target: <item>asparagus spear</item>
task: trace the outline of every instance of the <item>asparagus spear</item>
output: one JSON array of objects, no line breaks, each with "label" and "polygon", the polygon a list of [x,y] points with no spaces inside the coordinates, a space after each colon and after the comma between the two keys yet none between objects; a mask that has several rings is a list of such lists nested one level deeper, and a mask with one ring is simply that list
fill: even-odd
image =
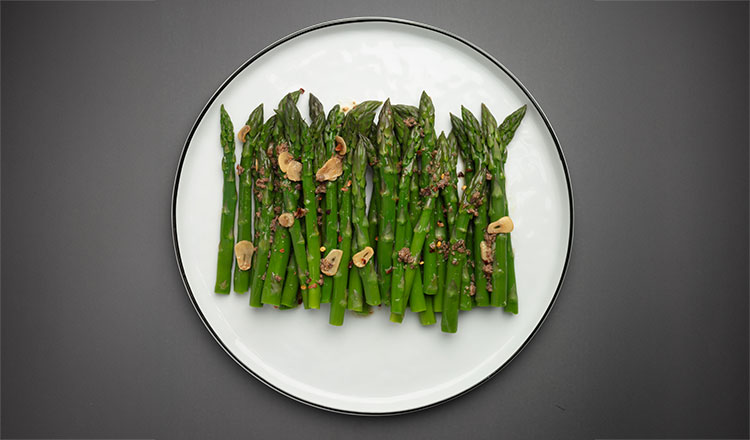
[{"label": "asparagus spear", "polygon": [[[365,144],[371,143],[367,137],[361,135],[352,152],[352,201],[353,206],[352,221],[356,238],[356,249],[353,254],[371,246],[368,233],[369,226],[366,214],[365,173],[367,165],[366,150]],[[378,283],[378,277],[375,268],[375,261],[372,259],[364,263],[364,267],[358,267],[358,272],[361,277],[367,304],[372,305],[380,305],[381,299]]]},{"label": "asparagus spear", "polygon": [[378,240],[377,244],[378,278],[380,288],[384,296],[390,296],[390,274],[393,269],[392,260],[394,241],[396,214],[396,202],[397,198],[396,189],[398,178],[397,162],[399,161],[397,143],[395,138],[393,116],[390,100],[386,100],[380,112],[377,128],[378,153],[380,160],[380,192],[380,205],[378,209]]},{"label": "asparagus spear", "polygon": [[[281,212],[284,204],[282,192],[277,191],[273,193],[274,206],[272,211],[276,216],[269,225],[269,229],[273,234],[272,247],[268,262],[268,267],[266,273],[259,277],[263,282],[261,297],[261,304],[267,304],[276,306],[280,305],[286,270],[291,254],[291,239],[288,229],[278,224],[278,216]],[[266,155],[268,162],[272,163],[268,153],[275,157],[278,146],[284,143],[282,137],[282,121],[276,116],[276,123],[273,124],[271,137],[272,141]],[[280,169],[276,166],[274,170],[273,180],[275,188],[280,186],[284,179]],[[253,302],[253,298],[251,294],[251,306],[260,306]]]},{"label": "asparagus spear", "polygon": [[303,150],[302,160],[303,166],[302,176],[303,198],[305,212],[305,228],[307,240],[307,263],[311,281],[308,287],[308,304],[310,308],[316,309],[320,308],[322,279],[320,272],[320,252],[321,242],[318,228],[317,211],[316,186],[314,178],[313,164],[314,158],[312,140],[310,136],[310,130],[304,120],[300,119],[301,135]]},{"label": "asparagus spear", "polygon": [[[244,241],[253,241],[252,224],[252,203],[253,194],[252,187],[254,178],[252,170],[254,157],[258,142],[257,137],[263,126],[263,105],[259,104],[251,113],[246,124],[249,128],[244,140],[240,163],[237,169],[239,176],[239,190],[237,220],[237,242]],[[237,263],[234,269],[234,292],[243,293],[248,291],[250,282],[250,270],[242,270]]]},{"label": "asparagus spear", "polygon": [[[325,203],[325,230],[324,247],[326,251],[335,249],[338,243],[338,234],[339,216],[338,212],[339,184],[341,178],[334,181],[330,181],[326,182]],[[339,134],[344,115],[338,104],[329,111],[324,132],[324,136],[326,151],[326,157],[331,157],[336,154],[335,149],[336,142],[335,139]],[[333,289],[333,278],[325,276],[322,288],[322,303],[330,303]]]},{"label": "asparagus spear", "polygon": [[[378,207],[379,191],[374,181],[370,191],[370,203],[367,209],[367,215],[369,227],[368,230],[368,239],[370,244],[377,244],[378,240],[378,213],[379,209]],[[389,302],[385,296],[381,295],[386,306]],[[373,173],[373,181],[375,179]]]},{"label": "asparagus spear", "polygon": [[[309,144],[309,131],[303,121],[294,101],[291,97],[286,97],[277,112],[283,124],[286,143],[277,148],[279,155],[285,151],[295,158],[299,157],[302,144]],[[289,228],[289,232],[294,250],[294,255],[298,268],[298,274],[305,308],[319,308],[320,298],[320,292],[318,288],[316,296],[309,293],[313,287],[317,288],[317,280],[312,280],[307,260],[308,256],[305,240],[305,236],[299,221],[294,221]],[[285,212],[294,214],[296,218],[307,217],[306,212],[299,209],[300,185],[292,181],[286,175],[279,180],[283,195]],[[310,214],[313,225],[317,222],[313,219],[315,210],[308,210],[314,213]],[[309,193],[305,191],[305,199],[309,198]],[[313,189],[313,202],[314,200],[314,187]]]},{"label": "asparagus spear", "polygon": [[274,216],[274,207],[279,206],[280,200],[274,193],[274,181],[272,177],[273,172],[271,159],[268,155],[268,147],[272,132],[276,124],[276,116],[274,115],[264,124],[256,147],[257,179],[254,186],[258,217],[256,216],[255,232],[256,246],[255,259],[252,269],[252,283],[250,297],[250,306],[257,307],[262,307],[262,293],[271,242],[271,223]]},{"label": "asparagus spear", "polygon": [[460,261],[465,258],[466,252],[465,240],[468,224],[476,212],[478,204],[483,203],[486,196],[481,189],[485,181],[486,168],[480,168],[472,178],[462,196],[459,207],[455,225],[451,236],[446,277],[447,285],[443,300],[441,326],[442,332],[455,333],[457,329],[462,266]]},{"label": "asparagus spear", "polygon": [[222,104],[220,111],[220,119],[221,129],[220,140],[223,151],[222,168],[224,178],[221,222],[217,266],[217,274],[215,288],[216,293],[228,294],[230,292],[233,260],[234,232],[234,223],[237,200],[237,192],[235,180],[235,146],[233,126],[230,117]]},{"label": "asparagus spear", "polygon": [[[442,199],[439,196],[436,201],[436,208],[435,212],[436,216],[435,225],[435,253],[437,257],[436,266],[438,277],[438,288],[433,301],[432,301],[435,313],[442,311],[442,302],[446,285],[446,262],[444,250],[447,246],[448,241],[444,208]],[[444,190],[449,188],[447,186]]]},{"label": "asparagus spear", "polygon": [[[425,200],[425,202],[418,220],[413,229],[413,234],[410,248],[404,248],[399,251],[399,261],[406,266],[406,270],[404,278],[404,293],[392,291],[391,304],[391,309],[392,313],[400,314],[404,312],[405,305],[411,293],[415,276],[419,270],[417,261],[415,257],[423,248],[427,232],[431,226],[432,217],[436,196],[439,189],[439,177],[428,168],[425,172],[429,172],[432,176],[431,180],[432,184],[428,185],[421,193]],[[412,307],[412,311],[419,312],[424,310],[421,306],[416,307]]]},{"label": "asparagus spear", "polygon": [[[508,215],[507,199],[505,195],[505,162],[507,158],[507,148],[512,139],[526,112],[526,106],[524,105],[507,117],[496,131],[496,142],[492,151],[492,166],[494,167],[490,208],[493,221]],[[495,246],[492,283],[493,287],[491,302],[493,306],[505,306],[505,310],[515,314],[518,313],[517,293],[515,279],[514,260],[511,242],[510,234],[498,234],[495,238]]]},{"label": "asparagus spear", "polygon": [[458,149],[456,137],[453,130],[449,135],[445,144],[443,144],[443,163],[444,171],[448,176],[449,180],[448,184],[441,192],[443,199],[445,210],[445,216],[447,223],[447,231],[450,232],[454,226],[458,207],[458,193],[457,189],[458,185],[457,170]]},{"label": "asparagus spear", "polygon": [[[312,121],[310,125],[310,134],[313,144],[313,163],[312,168],[314,172],[320,169],[328,158],[323,135],[327,121],[323,106],[319,99],[311,93],[309,101],[309,113]],[[317,207],[317,221],[320,238],[321,243],[325,242],[325,213],[323,197],[324,197],[325,185],[318,185],[315,190],[315,195]]]},{"label": "asparagus spear", "polygon": [[281,296],[281,307],[289,308],[293,308],[298,305],[299,279],[297,276],[297,267],[295,258],[290,258],[287,268],[286,275]]},{"label": "asparagus spear", "polygon": [[472,301],[475,294],[474,292],[476,288],[471,271],[470,265],[465,263],[469,255],[465,255],[461,258],[462,262],[461,285],[461,290],[459,302],[459,310],[464,311],[470,311],[473,307]]},{"label": "asparagus spear", "polygon": [[425,299],[425,310],[419,313],[420,323],[424,326],[432,325],[436,324],[436,320],[434,306],[434,299],[436,300],[438,296],[426,296]]},{"label": "asparagus spear", "polygon": [[[429,253],[427,235],[433,231],[434,215],[433,217],[434,203],[439,190],[437,185],[440,179],[438,171],[441,158],[436,146],[437,141],[434,130],[435,111],[431,98],[423,91],[420,98],[419,113],[419,121],[422,137],[422,146],[421,153],[422,165],[420,175],[420,186],[418,202],[416,206],[421,207],[419,218],[414,225],[414,232],[411,244],[410,251],[414,259],[419,263],[419,254],[425,249],[424,253],[430,264],[424,269],[431,274],[435,272],[435,260]],[[410,308],[417,313],[425,310],[426,306],[423,298],[424,290],[411,291],[414,276],[421,276],[420,269],[417,264],[415,267],[406,267],[405,294],[414,296],[413,300],[410,300]]]},{"label": "asparagus spear", "polygon": [[[437,139],[435,135],[435,110],[426,93],[422,92],[419,107],[419,117],[423,132],[422,155],[422,170],[419,183],[420,192],[424,191],[430,185],[435,183],[431,181],[434,173],[439,176],[442,163],[437,149]],[[438,286],[437,265],[437,256],[435,252],[435,216],[433,211],[432,217],[428,221],[429,226],[422,251],[422,259],[424,263],[422,266],[423,276],[422,288],[425,295],[437,295]],[[442,142],[445,142],[445,135],[441,133]]]},{"label": "asparagus spear", "polygon": [[398,188],[396,227],[394,243],[394,252],[392,257],[393,263],[393,269],[391,281],[391,293],[392,297],[404,298],[405,289],[405,261],[399,259],[399,254],[404,255],[403,251],[411,240],[406,241],[410,230],[409,212],[411,183],[414,178],[412,175],[415,164],[416,150],[420,144],[419,129],[412,129],[408,143],[404,151],[404,155],[402,161],[402,166]]},{"label": "asparagus spear", "polygon": [[[372,140],[365,145],[367,160],[373,172],[372,177],[372,186],[370,196],[370,206],[368,212],[368,223],[369,225],[368,234],[369,241],[374,247],[378,241],[378,234],[381,200],[380,190],[381,184],[381,164],[376,146],[377,140],[377,136],[370,136],[374,139],[375,145]],[[370,131],[377,131],[377,126],[373,124]]]},{"label": "asparagus spear", "polygon": [[[349,263],[351,259],[352,235],[351,215],[352,211],[351,190],[351,154],[345,154],[342,159],[342,175],[338,178],[339,186],[339,228],[341,237],[337,247],[343,252],[342,261],[333,280],[332,305],[329,319],[329,323],[333,325],[340,325],[343,321],[343,315],[339,308],[340,303],[347,301],[347,285],[349,281]],[[365,101],[354,108],[345,116],[341,134],[350,151],[353,147],[358,134],[368,128],[380,103],[376,101]]]},{"label": "asparagus spear", "polygon": [[[364,308],[364,300],[362,279],[357,270],[351,270],[351,262],[342,261],[342,264],[349,264],[349,279],[347,297],[348,305],[347,303],[347,308],[355,312],[362,312]],[[352,240],[352,247],[351,252],[353,255],[357,248],[357,241],[356,238]]]},{"label": "asparagus spear", "polygon": [[[481,259],[481,243],[484,238],[484,232],[489,222],[487,218],[488,202],[478,204],[476,214],[474,218],[474,228],[470,245],[472,258],[471,263],[473,276],[469,278],[473,285],[478,304],[482,306],[489,306],[489,295],[487,287],[487,280],[483,272],[484,263]],[[486,142],[492,140],[488,136],[484,136],[479,122],[473,114],[466,108],[462,106],[462,115],[466,136],[473,152],[473,163],[476,168],[486,168],[488,154]],[[487,192],[488,185],[483,182],[481,191]],[[482,115],[483,119],[488,115],[483,111]],[[492,123],[493,130],[496,123]]]}]

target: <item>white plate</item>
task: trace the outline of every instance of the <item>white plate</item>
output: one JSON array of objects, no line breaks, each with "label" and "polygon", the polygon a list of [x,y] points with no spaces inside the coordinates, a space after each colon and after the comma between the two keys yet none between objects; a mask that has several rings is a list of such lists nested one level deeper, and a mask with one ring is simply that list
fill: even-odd
[{"label": "white plate", "polygon": [[[533,336],[552,306],[565,274],[572,236],[572,197],[566,166],[556,138],[544,114],[529,93],[502,65],[477,47],[459,37],[425,25],[393,19],[361,18],[327,23],[305,29],[274,44],[243,64],[217,91],[200,114],[186,142],[177,173],[173,201],[173,229],[176,254],[188,294],[205,325],[230,356],[252,375],[289,397],[324,409],[357,414],[388,414],[423,409],[455,397],[485,381],[509,362]],[[525,103],[530,107],[510,147],[507,165],[507,189],[510,212],[517,228],[513,231],[520,310],[516,317],[493,308],[461,312],[457,335],[442,334],[439,326],[421,327],[415,314],[408,314],[402,326],[389,322],[387,310],[379,310],[365,319],[348,314],[343,327],[329,326],[327,304],[318,311],[298,309],[281,312],[270,307],[255,309],[248,306],[248,294],[217,295],[213,292],[221,200],[221,150],[219,144],[219,106],[224,103],[237,128],[243,124],[252,108],[263,101],[267,118],[285,93],[301,87],[314,93],[327,106],[390,97],[392,102],[416,104],[423,89],[435,100],[437,130],[450,131],[449,112],[459,112],[463,103],[478,115],[481,102],[486,103],[499,120]],[[300,99],[300,107],[307,116],[307,93]]]}]

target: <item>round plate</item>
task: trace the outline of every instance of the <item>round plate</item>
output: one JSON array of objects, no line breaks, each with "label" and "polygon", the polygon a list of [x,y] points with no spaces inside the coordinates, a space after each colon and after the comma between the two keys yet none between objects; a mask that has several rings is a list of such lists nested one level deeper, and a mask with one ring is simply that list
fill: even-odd
[{"label": "round plate", "polygon": [[[529,341],[550,310],[562,282],[569,255],[572,236],[573,215],[570,182],[560,146],[546,118],[530,94],[508,70],[482,50],[459,37],[426,25],[394,19],[358,18],[321,24],[295,33],[263,50],[232,74],[207,103],[189,134],[179,164],[173,193],[173,231],[176,256],[188,294],[205,325],[228,354],[247,371],[276,390],[299,401],[333,411],[371,415],[399,413],[421,409],[443,402],[476,387],[504,367]],[[461,312],[458,334],[443,334],[439,325],[422,328],[416,315],[409,312],[401,325],[390,323],[387,310],[377,309],[368,318],[347,314],[343,328],[328,325],[328,304],[317,310],[251,309],[248,294],[217,295],[213,292],[221,205],[221,149],[219,143],[219,106],[224,103],[237,128],[243,124],[252,108],[262,101],[268,117],[286,92],[302,87],[314,93],[328,109],[333,105],[390,97],[393,103],[417,104],[422,89],[434,99],[437,132],[450,130],[449,112],[459,113],[462,103],[479,116],[480,104],[485,102],[499,120],[526,103],[529,109],[510,146],[506,169],[509,209],[517,228],[513,232],[520,313],[516,317],[494,307]],[[299,100],[303,115],[307,117],[307,93]]]}]

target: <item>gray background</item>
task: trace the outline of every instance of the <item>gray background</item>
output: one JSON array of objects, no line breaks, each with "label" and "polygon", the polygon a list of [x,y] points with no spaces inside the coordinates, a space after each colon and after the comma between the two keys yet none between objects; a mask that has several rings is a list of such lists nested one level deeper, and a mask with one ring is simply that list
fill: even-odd
[{"label": "gray background", "polygon": [[[422,438],[731,438],[748,436],[748,3],[744,2],[407,2],[403,1],[231,2],[159,2],[2,2],[2,437],[7,438],[381,438],[385,437]],[[184,139],[205,101],[234,69],[266,45],[302,27],[335,18],[382,14],[425,22],[464,36],[497,57],[524,82],[550,117],[566,153],[576,200],[576,233],[569,273],[555,307],[533,342],[501,374],[468,395],[428,411],[388,418],[364,418],[327,413],[292,401],[251,378],[223,352],[203,326],[187,298],[174,260],[170,230],[170,198],[174,174]]]}]

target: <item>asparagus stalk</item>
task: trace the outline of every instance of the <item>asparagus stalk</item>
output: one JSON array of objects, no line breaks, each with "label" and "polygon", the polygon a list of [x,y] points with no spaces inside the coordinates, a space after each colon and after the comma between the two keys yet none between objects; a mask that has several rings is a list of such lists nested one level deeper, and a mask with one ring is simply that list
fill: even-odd
[{"label": "asparagus stalk", "polygon": [[[308,143],[309,138],[306,123],[303,130],[303,121],[294,101],[291,97],[286,97],[277,113],[283,123],[285,137],[287,142],[276,148],[279,155],[286,151],[294,158],[300,157],[301,144]],[[311,287],[317,287],[317,281],[311,279],[307,260],[308,254],[306,247],[305,238],[300,221],[294,221],[289,228],[289,232],[294,250],[294,255],[298,268],[298,276],[300,280],[300,288],[302,292],[304,308],[319,308],[320,296],[320,290],[312,298],[309,292]],[[300,185],[290,180],[288,174],[279,179],[284,201],[284,211],[293,214],[298,218],[306,217],[305,212],[299,209]],[[315,213],[312,209],[311,220]],[[311,223],[316,224],[315,219]]]},{"label": "asparagus stalk", "polygon": [[397,168],[399,159],[397,143],[395,137],[393,115],[390,100],[386,100],[380,112],[377,128],[377,142],[380,161],[379,173],[380,177],[378,217],[378,240],[377,245],[378,279],[380,288],[384,296],[390,297],[390,275],[393,269],[392,256],[394,246],[396,214],[398,172]]},{"label": "asparagus stalk", "polygon": [[293,308],[298,305],[299,279],[297,276],[297,267],[295,258],[290,258],[287,268],[285,280],[283,286],[281,297],[281,307],[289,308]]},{"label": "asparagus stalk", "polygon": [[[360,135],[352,152],[352,211],[352,219],[356,240],[356,250],[353,254],[371,246],[368,233],[369,227],[366,211],[366,187],[365,174],[367,165],[366,150],[365,144],[371,143],[367,137]],[[371,259],[357,270],[361,278],[367,304],[372,305],[380,305],[381,299],[378,282],[378,277],[375,267],[375,260]]]},{"label": "asparagus stalk", "polygon": [[405,295],[405,264],[406,260],[402,260],[399,255],[405,258],[404,249],[408,250],[407,245],[411,240],[409,231],[411,231],[409,217],[410,193],[412,179],[417,180],[412,176],[415,164],[416,150],[420,144],[419,129],[412,129],[408,143],[404,151],[404,155],[402,161],[402,166],[398,188],[396,227],[394,243],[394,253],[392,257],[393,263],[393,269],[391,281],[391,293],[392,297],[403,298]]},{"label": "asparagus stalk", "polygon": [[[413,234],[410,249],[411,259],[415,262],[407,266],[405,277],[405,295],[416,294],[414,300],[410,302],[411,309],[417,313],[425,310],[423,291],[411,292],[414,278],[419,273],[419,255],[425,244],[427,233],[432,229],[434,205],[439,189],[438,185],[440,178],[438,173],[440,159],[440,152],[436,148],[436,140],[434,132],[434,107],[431,99],[424,91],[420,97],[419,116],[419,121],[422,137],[422,147],[421,151],[422,163],[420,182],[419,200],[416,206],[422,205],[418,220],[414,224]],[[405,301],[401,301],[393,312],[402,314]]]},{"label": "asparagus stalk", "polygon": [[[338,270],[334,277],[333,297],[332,302],[337,304],[344,298],[348,300],[347,295],[347,285],[350,280],[349,273],[349,267],[351,258],[352,240],[352,228],[351,219],[352,205],[350,188],[351,176],[351,154],[347,154],[343,159],[343,172],[339,179],[341,182],[339,205],[339,217],[341,240],[340,238],[339,248],[343,253],[340,265]],[[351,289],[349,289],[349,296],[351,296]]]},{"label": "asparagus stalk", "polygon": [[[364,308],[364,300],[362,279],[357,270],[351,270],[351,261],[342,261],[342,264],[349,264],[349,280],[347,296],[348,303],[347,308],[355,312],[362,312]],[[351,252],[353,255],[357,248],[357,241],[356,238],[352,240],[352,248]]]},{"label": "asparagus stalk", "polygon": [[435,240],[435,253],[437,257],[436,266],[438,277],[438,288],[433,301],[434,312],[440,312],[442,309],[442,302],[446,285],[446,260],[444,251],[448,245],[448,238],[444,208],[442,199],[439,196],[436,201]]},{"label": "asparagus stalk", "polygon": [[443,300],[441,327],[443,332],[453,333],[457,331],[462,268],[461,259],[465,258],[466,252],[465,239],[469,222],[476,212],[477,205],[483,202],[485,195],[481,188],[485,181],[486,168],[480,168],[472,178],[462,196],[459,205],[458,213],[450,241],[450,250],[448,254],[448,262],[446,275],[447,285]]},{"label": "asparagus stalk", "polygon": [[434,306],[434,298],[436,301],[437,297],[427,296],[425,299],[425,310],[419,314],[420,323],[424,326],[432,325],[436,324],[436,320]]},{"label": "asparagus stalk", "polygon": [[467,254],[461,257],[462,270],[461,277],[461,290],[459,302],[459,310],[464,311],[470,311],[473,307],[472,301],[476,287],[473,278],[473,274],[470,268],[470,265],[465,263],[469,255]]},{"label": "asparagus stalk", "polygon": [[[490,208],[493,221],[509,214],[508,210],[507,199],[505,195],[505,163],[507,159],[507,148],[525,115],[526,109],[525,105],[507,117],[495,132],[496,140],[492,153],[493,178]],[[495,238],[495,246],[492,281],[493,291],[491,302],[493,306],[505,306],[505,310],[515,314],[518,314],[518,302],[515,278],[514,259],[510,236],[509,234],[498,234]]]},{"label": "asparagus stalk", "polygon": [[255,260],[252,269],[252,283],[250,297],[250,306],[257,307],[262,307],[262,294],[271,243],[271,223],[274,216],[274,207],[279,206],[280,200],[274,193],[274,183],[272,165],[267,149],[272,132],[276,124],[276,116],[274,115],[264,124],[256,148],[257,178],[254,187],[257,209],[255,229],[256,249],[254,256]]},{"label": "asparagus stalk", "polygon": [[458,149],[456,137],[454,131],[452,131],[443,145],[443,163],[444,171],[448,176],[449,181],[447,185],[441,192],[445,209],[445,216],[447,224],[447,230],[449,234],[455,223],[458,207],[458,182],[457,171]]},{"label": "asparagus stalk", "polygon": [[[438,159],[437,140],[435,136],[435,109],[426,93],[422,92],[419,104],[419,121],[422,128],[422,166],[419,181],[420,196],[433,183],[433,174],[438,174],[442,162]],[[425,295],[435,295],[437,291],[437,256],[434,251],[435,241],[435,216],[433,211],[432,217],[428,221],[427,233],[422,251],[422,268],[423,276],[422,289]]]},{"label": "asparagus stalk", "polygon": [[234,224],[237,200],[237,192],[235,178],[235,146],[233,125],[230,118],[222,104],[220,111],[220,121],[221,129],[220,140],[223,153],[222,163],[223,179],[223,194],[220,235],[217,264],[217,274],[215,288],[215,293],[228,294],[231,288],[234,238]]},{"label": "asparagus stalk", "polygon": [[[338,237],[339,215],[338,211],[339,185],[341,178],[334,181],[330,181],[326,182],[325,203],[325,232],[324,245],[325,251],[335,249],[338,244]],[[331,157],[336,154],[335,149],[336,142],[335,137],[339,135],[340,130],[344,117],[344,113],[340,111],[339,105],[336,105],[329,111],[324,132],[324,136],[326,152],[326,157]],[[325,276],[322,288],[322,303],[330,303],[333,289],[333,278]]]},{"label": "asparagus stalk", "polygon": [[[469,260],[473,276],[469,277],[474,289],[468,288],[475,292],[478,303],[483,306],[489,305],[489,295],[487,287],[487,280],[483,272],[484,263],[481,259],[481,244],[484,239],[484,232],[489,222],[487,218],[488,203],[477,204],[474,220],[474,229],[469,244],[473,258]],[[466,136],[472,151],[474,166],[479,168],[486,167],[488,155],[486,143],[487,138],[482,136],[482,127],[474,115],[466,108],[462,106],[462,115]],[[488,186],[483,182],[481,190],[486,192]],[[483,118],[487,115],[483,111]]]},{"label": "asparagus stalk", "polygon": [[[327,121],[323,106],[319,99],[311,93],[309,101],[309,112],[311,120],[310,129],[310,134],[313,144],[313,160],[312,169],[315,172],[321,168],[328,158],[323,135]],[[325,242],[325,203],[323,199],[326,185],[322,184],[316,187],[315,194],[317,209],[316,215],[321,244]]]},{"label": "asparagus stalk", "polygon": [[[253,186],[253,161],[259,141],[258,136],[263,126],[263,105],[261,104],[251,112],[246,125],[250,129],[245,135],[240,163],[237,169],[239,177],[239,190],[237,220],[237,242],[244,241],[253,241],[252,224]],[[238,293],[244,293],[248,291],[250,283],[250,270],[242,270],[237,263],[234,268],[234,291]]]},{"label": "asparagus stalk", "polygon": [[[379,192],[373,183],[370,192],[370,203],[367,209],[367,215],[369,227],[368,230],[368,239],[369,243],[373,244],[377,244],[378,238],[378,209],[377,205],[378,193]],[[385,300],[384,296],[382,300]]]},{"label": "asparagus stalk", "polygon": [[308,304],[310,308],[319,309],[321,301],[321,288],[322,280],[320,272],[320,251],[321,243],[318,229],[316,187],[313,168],[314,155],[312,141],[310,137],[310,130],[305,122],[300,117],[301,134],[303,150],[302,161],[303,165],[302,180],[304,208],[306,212],[304,216],[307,241],[307,263],[311,280],[308,289]]},{"label": "asparagus stalk", "polygon": [[[329,323],[333,325],[340,325],[343,321],[343,315],[339,308],[340,303],[347,301],[347,285],[349,281],[349,263],[351,259],[352,237],[352,231],[351,216],[352,212],[351,187],[351,154],[345,154],[342,158],[342,175],[338,178],[339,186],[339,198],[338,202],[339,212],[339,229],[341,237],[338,241],[338,247],[342,252],[342,261],[333,280],[332,305],[329,319]],[[376,101],[365,101],[354,108],[345,116],[341,134],[349,150],[353,149],[357,134],[368,128],[380,103]]]},{"label": "asparagus stalk", "polygon": [[[261,294],[261,303],[276,306],[280,305],[286,270],[292,251],[290,234],[287,228],[281,226],[278,222],[278,216],[281,212],[284,204],[282,191],[273,192],[274,205],[272,213],[276,215],[270,223],[269,229],[273,234],[272,247],[268,262],[267,272],[260,277],[263,281],[263,286]],[[282,139],[283,123],[276,116],[276,122],[273,126],[271,138],[272,142],[266,155],[270,163],[269,151],[275,158],[278,146],[284,143]],[[274,185],[279,187],[285,179],[277,165],[274,169]],[[253,302],[253,297],[251,294],[251,305],[258,306]]]}]

